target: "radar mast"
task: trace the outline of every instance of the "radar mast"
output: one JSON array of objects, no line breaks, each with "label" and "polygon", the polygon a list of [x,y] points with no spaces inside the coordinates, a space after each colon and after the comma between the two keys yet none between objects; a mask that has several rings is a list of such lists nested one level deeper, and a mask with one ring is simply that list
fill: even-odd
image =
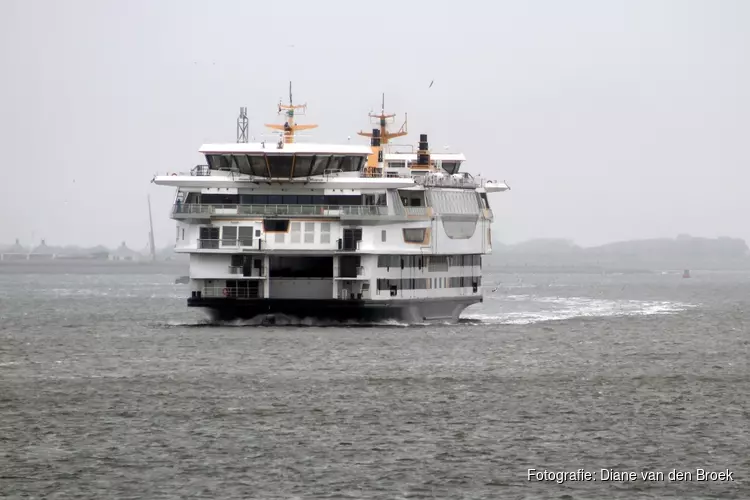
[{"label": "radar mast", "polygon": [[284,105],[280,99],[278,106],[278,115],[285,115],[285,121],[283,125],[279,124],[265,124],[266,127],[283,132],[283,142],[287,144],[294,142],[294,137],[297,130],[305,130],[317,128],[318,124],[311,124],[299,125],[295,123],[295,115],[304,116],[306,113],[307,104],[294,105],[292,95],[292,83],[290,80],[289,87],[289,105]]},{"label": "radar mast", "polygon": [[[380,114],[369,113],[368,116],[373,119],[377,119],[372,124],[378,124],[380,128],[380,143],[384,145],[389,143],[391,139],[408,135],[407,128],[407,117],[405,113],[405,120],[403,124],[397,132],[389,132],[387,129],[388,124],[393,123],[396,114],[385,114],[384,97],[384,92],[382,95],[381,110]],[[373,138],[373,132],[358,131],[358,135]]]}]

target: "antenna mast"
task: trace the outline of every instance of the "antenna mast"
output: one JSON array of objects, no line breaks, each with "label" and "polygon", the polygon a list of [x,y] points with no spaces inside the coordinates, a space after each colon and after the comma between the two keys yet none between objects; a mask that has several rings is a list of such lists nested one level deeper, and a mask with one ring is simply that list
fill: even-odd
[{"label": "antenna mast", "polygon": [[315,124],[299,125],[294,123],[296,113],[303,117],[306,113],[306,104],[298,105],[293,105],[292,92],[292,83],[290,80],[289,87],[289,105],[283,105],[280,99],[278,106],[278,115],[285,115],[285,122],[283,125],[275,124],[266,124],[265,126],[274,130],[278,130],[283,132],[283,142],[288,144],[294,142],[295,131],[313,129],[319,126]]},{"label": "antenna mast", "polygon": [[148,202],[149,219],[150,227],[149,238],[149,242],[151,258],[152,262],[156,260],[156,255],[154,239],[154,234],[152,216],[150,199],[150,195],[147,196]]},{"label": "antenna mast", "polygon": [[[384,145],[389,143],[391,139],[408,135],[407,126],[407,117],[405,113],[405,120],[403,124],[397,132],[388,132],[387,127],[388,123],[393,123],[393,118],[395,118],[396,114],[386,114],[384,102],[385,98],[383,92],[382,96],[381,107],[381,114],[368,113],[369,117],[378,120],[372,124],[378,123],[380,130],[380,143]],[[373,137],[373,132],[358,131],[358,135],[368,137]]]},{"label": "antenna mast", "polygon": [[240,107],[240,112],[237,121],[237,143],[248,143],[248,128],[247,107]]}]

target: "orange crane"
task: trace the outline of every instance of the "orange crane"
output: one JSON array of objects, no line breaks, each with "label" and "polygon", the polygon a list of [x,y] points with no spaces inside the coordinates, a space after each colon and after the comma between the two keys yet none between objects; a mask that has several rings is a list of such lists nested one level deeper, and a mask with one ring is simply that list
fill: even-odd
[{"label": "orange crane", "polygon": [[293,105],[292,92],[292,83],[290,80],[289,89],[289,104],[285,105],[280,101],[278,105],[278,114],[283,114],[287,116],[283,125],[277,124],[265,124],[266,127],[274,130],[283,131],[283,142],[287,144],[294,142],[294,136],[297,130],[305,130],[317,128],[318,124],[311,124],[301,125],[295,124],[295,114],[296,110],[301,110],[300,115],[304,115],[306,111],[306,104],[298,105]]}]

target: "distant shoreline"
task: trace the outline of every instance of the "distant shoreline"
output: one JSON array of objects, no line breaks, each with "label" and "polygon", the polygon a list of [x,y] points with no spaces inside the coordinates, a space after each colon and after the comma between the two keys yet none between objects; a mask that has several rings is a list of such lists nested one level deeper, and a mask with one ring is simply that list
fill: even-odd
[{"label": "distant shoreline", "polygon": [[177,276],[188,274],[189,265],[187,261],[158,261],[154,262],[134,261],[120,261],[76,259],[50,259],[48,260],[14,260],[0,261],[0,274],[39,273],[50,273],[55,274],[91,272],[104,274],[112,272],[121,273],[125,271],[134,274],[141,272],[150,274],[155,271]]}]

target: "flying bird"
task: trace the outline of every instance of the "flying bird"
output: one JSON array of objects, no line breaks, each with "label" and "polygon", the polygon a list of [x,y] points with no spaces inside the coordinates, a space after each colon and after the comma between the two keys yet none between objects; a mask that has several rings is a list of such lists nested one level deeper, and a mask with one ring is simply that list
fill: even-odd
[{"label": "flying bird", "polygon": [[433,86],[434,80],[432,80],[428,88],[431,88]]}]

